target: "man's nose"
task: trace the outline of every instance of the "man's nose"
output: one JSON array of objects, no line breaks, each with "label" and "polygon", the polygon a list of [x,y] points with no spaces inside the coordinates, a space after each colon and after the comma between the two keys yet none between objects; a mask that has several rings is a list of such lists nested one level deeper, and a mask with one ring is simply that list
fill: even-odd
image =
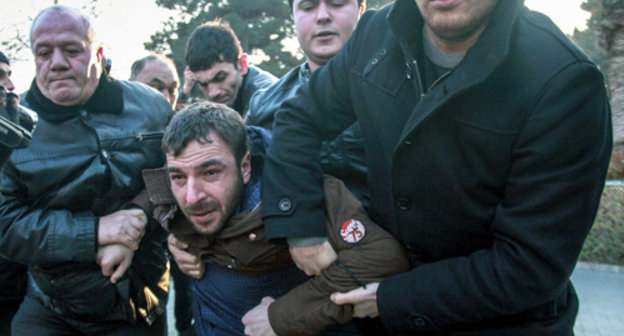
[{"label": "man's nose", "polygon": [[62,51],[55,48],[52,52],[51,61],[51,68],[54,70],[64,69],[67,68],[67,60],[63,52]]},{"label": "man's nose", "polygon": [[164,95],[172,105],[175,100],[174,95],[170,93],[168,89],[163,89],[160,91],[162,95]]},{"label": "man's nose", "polygon": [[331,21],[331,17],[328,6],[324,1],[320,1],[319,4],[317,14],[317,22],[327,22]]},{"label": "man's nose", "polygon": [[7,91],[7,92],[11,92],[14,91],[15,88],[13,83],[11,79],[7,76],[6,79],[7,80],[3,83],[2,84]]},{"label": "man's nose", "polygon": [[195,204],[207,197],[203,188],[203,184],[197,179],[193,178],[189,178],[187,182],[186,199],[187,204]]},{"label": "man's nose", "polygon": [[221,85],[215,84],[209,84],[208,87],[208,94],[209,98],[213,100],[222,95],[223,91],[220,86]]}]

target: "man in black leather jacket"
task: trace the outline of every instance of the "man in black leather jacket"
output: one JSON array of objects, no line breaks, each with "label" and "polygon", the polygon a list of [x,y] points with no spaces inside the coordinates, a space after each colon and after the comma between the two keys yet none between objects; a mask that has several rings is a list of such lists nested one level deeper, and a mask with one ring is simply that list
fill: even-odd
[{"label": "man in black leather jacket", "polygon": [[[352,0],[341,3],[333,3],[327,0],[315,2],[296,0],[290,0],[289,3],[299,44],[306,57],[306,62],[292,69],[276,83],[268,88],[259,90],[251,98],[249,111],[245,116],[245,123],[249,125],[272,129],[275,115],[283,101],[294,96],[299,87],[306,83],[313,72],[325,64],[340,50],[355,28],[360,16],[366,8],[366,0]],[[355,123],[333,140],[324,142],[321,154],[321,164],[325,173],[336,177],[343,181],[352,193],[367,207],[369,200],[366,178],[367,172],[364,155],[364,148],[361,136],[361,131],[358,123]]]},{"label": "man in black leather jacket", "polygon": [[[0,51],[0,172],[8,159],[13,149],[23,147],[29,144],[30,138],[30,129],[27,130],[19,127],[25,125],[29,127],[34,125],[34,121],[20,122],[30,115],[20,113],[23,109],[19,104],[19,96],[13,93],[14,86],[10,78],[11,74],[10,63],[6,56]],[[0,316],[0,335],[9,335],[11,321],[23,299],[26,292],[27,277],[26,266],[0,257],[0,306],[4,312]]]},{"label": "man in black leather jacket", "polygon": [[12,323],[12,335],[46,335],[87,334],[110,335],[166,335],[166,322],[163,313],[168,287],[168,265],[158,225],[147,225],[147,219],[142,210],[128,208],[128,202],[142,189],[141,170],[160,166],[165,162],[159,146],[162,133],[172,114],[170,105],[163,96],[141,84],[115,80],[101,73],[101,48],[96,48],[93,29],[88,18],[76,10],[62,6],[54,6],[44,10],[35,18],[31,31],[31,40],[37,71],[25,101],[39,116],[37,129],[28,148],[14,150],[3,172],[0,192],[4,195],[0,208],[0,255],[28,266],[29,278],[27,294]]}]

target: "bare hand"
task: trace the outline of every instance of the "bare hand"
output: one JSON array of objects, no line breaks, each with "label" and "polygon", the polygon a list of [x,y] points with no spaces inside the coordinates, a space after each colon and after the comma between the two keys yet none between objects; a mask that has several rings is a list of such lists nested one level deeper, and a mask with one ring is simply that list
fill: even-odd
[{"label": "bare hand", "polygon": [[205,265],[200,256],[191,253],[186,250],[189,245],[177,239],[171,234],[168,236],[168,248],[182,272],[196,279],[201,279],[205,272]]},{"label": "bare hand", "polygon": [[115,244],[102,247],[97,250],[96,261],[101,267],[103,276],[110,276],[111,283],[116,283],[125,273],[131,265],[134,254],[134,251],[123,245],[119,244]]},{"label": "bare hand", "polygon": [[184,72],[184,82],[182,90],[185,94],[190,95],[196,80],[194,75],[192,71],[190,70],[189,66],[186,66]]},{"label": "bare hand", "polygon": [[327,240],[324,243],[317,245],[294,247],[289,248],[292,258],[298,268],[305,272],[307,276],[319,275],[322,269],[327,267],[336,260],[337,256],[336,253]]},{"label": "bare hand", "polygon": [[333,302],[338,305],[350,304],[354,304],[354,317],[364,318],[365,317],[369,317],[373,318],[379,316],[379,313],[377,305],[377,297],[376,295],[379,283],[373,283],[366,285],[366,288],[360,287],[345,293],[333,293],[330,297]]},{"label": "bare hand", "polygon": [[245,327],[244,331],[245,335],[252,336],[276,336],[270,324],[268,316],[268,309],[271,303],[276,300],[271,297],[264,297],[261,301],[261,303],[248,312],[243,316],[242,321]]},{"label": "bare hand", "polygon": [[122,244],[132,249],[136,250],[145,232],[145,228],[147,223],[147,219],[145,213],[139,209],[132,209],[128,210],[121,210],[110,214],[106,216],[100,217],[98,228],[98,244],[100,247],[111,244]]}]

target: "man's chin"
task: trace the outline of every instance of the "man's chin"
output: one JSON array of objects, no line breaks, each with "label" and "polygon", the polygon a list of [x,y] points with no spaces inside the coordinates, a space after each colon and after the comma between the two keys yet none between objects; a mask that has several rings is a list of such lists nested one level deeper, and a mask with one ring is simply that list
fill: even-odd
[{"label": "man's chin", "polygon": [[77,104],[80,100],[78,96],[73,92],[69,90],[55,90],[50,92],[46,95],[51,101],[58,105],[65,106],[73,106]]},{"label": "man's chin", "polygon": [[212,235],[220,231],[223,225],[219,222],[217,221],[213,221],[215,222],[207,223],[193,223],[193,228],[194,226],[195,231],[202,235]]}]

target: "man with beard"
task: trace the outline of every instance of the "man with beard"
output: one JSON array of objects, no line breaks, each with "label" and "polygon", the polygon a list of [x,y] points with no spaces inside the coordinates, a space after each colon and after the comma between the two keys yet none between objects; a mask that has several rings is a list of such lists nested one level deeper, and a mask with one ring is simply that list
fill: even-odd
[{"label": "man with beard", "polygon": [[[225,105],[201,102],[189,106],[176,114],[166,129],[163,144],[167,160],[166,168],[143,171],[149,198],[156,206],[153,216],[172,233],[169,239],[169,248],[182,270],[197,279],[193,285],[195,327],[198,335],[290,335],[314,335],[329,327],[325,334],[356,335],[361,334],[354,324],[334,325],[348,322],[352,317],[352,307],[334,305],[328,297],[334,290],[360,287],[407,268],[407,260],[399,243],[370,221],[361,205],[339,180],[326,176],[325,187],[329,196],[326,204],[327,246],[334,252],[329,258],[319,261],[325,267],[311,280],[292,263],[287,245],[271,243],[265,241],[260,202],[263,159],[271,134],[264,129],[245,126],[240,115]],[[292,204],[284,201],[281,208],[288,209]],[[259,307],[243,318],[246,313],[262,302]]]}]

